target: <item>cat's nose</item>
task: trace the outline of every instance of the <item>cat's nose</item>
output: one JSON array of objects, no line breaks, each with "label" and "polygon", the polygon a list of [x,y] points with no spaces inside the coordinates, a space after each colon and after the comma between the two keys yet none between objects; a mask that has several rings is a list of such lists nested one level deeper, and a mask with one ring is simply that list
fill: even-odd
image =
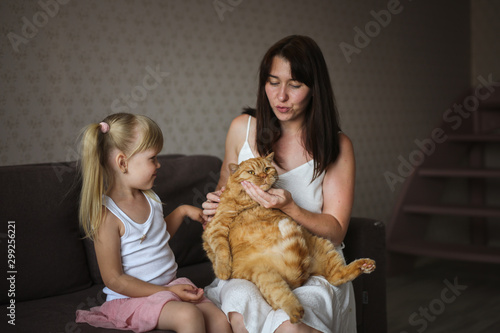
[{"label": "cat's nose", "polygon": [[265,178],[267,176],[266,173],[260,173],[258,176],[262,178]]}]

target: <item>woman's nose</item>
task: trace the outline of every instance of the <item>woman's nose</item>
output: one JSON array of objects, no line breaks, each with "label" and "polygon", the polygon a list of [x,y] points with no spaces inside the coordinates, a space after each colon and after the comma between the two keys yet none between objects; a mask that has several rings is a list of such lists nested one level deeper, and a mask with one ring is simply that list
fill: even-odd
[{"label": "woman's nose", "polygon": [[288,99],[288,95],[286,90],[287,89],[283,88],[278,92],[278,100],[282,102],[286,101]]}]

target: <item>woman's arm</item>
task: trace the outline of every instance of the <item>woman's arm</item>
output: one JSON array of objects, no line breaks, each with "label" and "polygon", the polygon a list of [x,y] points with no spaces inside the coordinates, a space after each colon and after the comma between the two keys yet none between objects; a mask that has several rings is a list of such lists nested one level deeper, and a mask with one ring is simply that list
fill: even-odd
[{"label": "woman's arm", "polygon": [[216,192],[208,193],[207,196],[207,200],[202,205],[203,209],[203,213],[211,219],[215,212],[218,205],[220,195],[223,188],[225,186],[230,175],[229,164],[232,163],[237,164],[238,159],[238,155],[245,141],[248,121],[248,115],[240,115],[233,120],[228,131],[226,138],[224,159],[221,167],[220,176],[216,190]]},{"label": "woman's arm", "polygon": [[[351,140],[343,133],[339,134],[340,153],[336,161],[327,169],[323,183],[323,193],[324,201],[322,213],[332,216],[334,220],[334,226],[336,230],[332,230],[333,234],[330,238],[335,244],[339,244],[343,241],[349,225],[354,198],[355,178],[355,159],[353,146]],[[339,226],[339,229],[335,227]]]},{"label": "woman's arm", "polygon": [[219,181],[216,189],[219,190],[226,184],[228,179],[230,175],[229,164],[232,163],[237,164],[238,160],[238,155],[245,141],[248,121],[248,115],[240,115],[233,120],[231,124],[226,137],[225,148],[225,153],[223,163],[221,169]]},{"label": "woman's arm", "polygon": [[281,189],[270,189],[267,193],[251,183],[243,183],[244,187],[252,198],[265,207],[270,208],[276,208],[281,210],[313,233],[331,240],[335,244],[340,244],[343,240],[347,231],[354,198],[355,162],[352,144],[349,138],[345,134],[340,134],[340,153],[336,161],[327,168],[323,183],[323,193],[324,201],[322,213],[314,213],[300,207],[295,203],[290,193]]},{"label": "woman's arm", "polygon": [[108,288],[116,292],[129,297],[145,297],[161,291],[171,291],[175,293],[182,299],[186,301],[195,301],[202,297],[202,293],[197,288],[187,285],[168,287],[154,285],[128,275],[124,274],[122,266],[121,255],[121,245],[120,238],[123,231],[120,231],[120,226],[123,226],[116,216],[107,211],[103,222],[98,232],[98,236],[94,243],[99,267],[103,281]]}]

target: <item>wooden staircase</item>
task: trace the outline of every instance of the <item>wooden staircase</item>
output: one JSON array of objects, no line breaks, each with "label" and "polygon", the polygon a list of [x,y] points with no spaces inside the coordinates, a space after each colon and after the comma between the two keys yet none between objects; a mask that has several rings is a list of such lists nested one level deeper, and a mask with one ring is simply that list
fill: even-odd
[{"label": "wooden staircase", "polygon": [[387,228],[388,265],[390,274],[395,274],[412,268],[416,257],[432,257],[494,263],[500,263],[500,84],[487,87],[483,86],[464,92],[450,108],[444,112],[441,124],[432,132],[436,135],[420,141],[419,151],[413,153],[414,170],[405,180]]}]

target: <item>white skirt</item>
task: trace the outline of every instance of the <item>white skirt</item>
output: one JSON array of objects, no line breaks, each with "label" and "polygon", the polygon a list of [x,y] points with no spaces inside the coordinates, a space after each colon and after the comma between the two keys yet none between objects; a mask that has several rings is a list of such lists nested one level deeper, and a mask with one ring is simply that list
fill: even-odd
[{"label": "white skirt", "polygon": [[[304,308],[305,312],[302,322],[315,329],[327,333],[356,333],[356,320],[354,294],[351,282],[336,287],[328,283],[326,279],[320,276],[313,276],[302,286],[293,290]],[[205,288],[205,296],[214,302],[227,315],[231,312],[237,312],[243,315],[245,326],[250,333],[272,333],[284,322],[291,318],[282,310],[274,311],[269,304],[265,301],[257,287],[252,283],[246,280],[238,279],[223,280],[215,279],[210,285]]]}]

